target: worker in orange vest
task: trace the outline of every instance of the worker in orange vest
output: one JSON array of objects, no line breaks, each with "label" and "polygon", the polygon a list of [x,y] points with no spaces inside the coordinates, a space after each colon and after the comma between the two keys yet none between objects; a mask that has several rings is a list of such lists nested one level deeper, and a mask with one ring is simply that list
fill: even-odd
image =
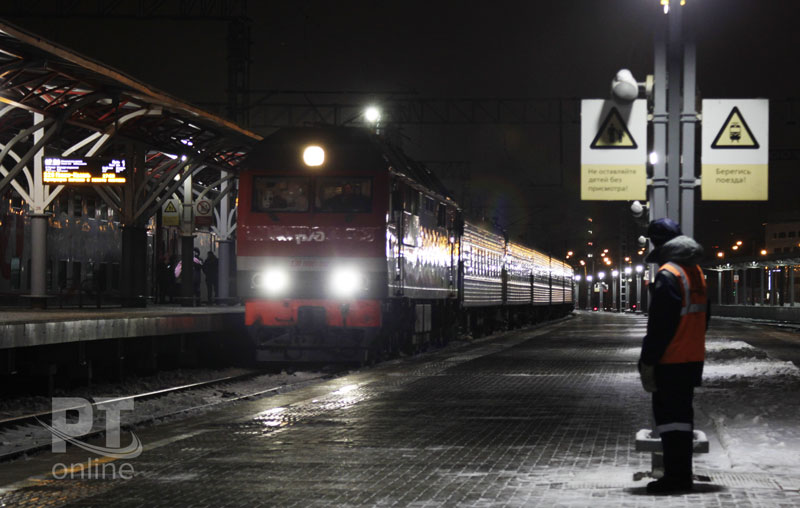
[{"label": "worker in orange vest", "polygon": [[693,395],[695,386],[700,386],[705,354],[705,336],[710,315],[710,306],[707,298],[705,277],[698,263],[703,256],[703,248],[693,239],[682,235],[679,224],[665,217],[651,222],[648,228],[648,236],[654,248],[644,261],[660,265],[654,281],[648,313],[647,333],[644,338],[638,366],[644,390],[651,392],[656,428],[662,440],[664,474],[662,478],[647,485],[648,493],[673,493],[691,490],[693,485],[692,459],[693,445]]}]

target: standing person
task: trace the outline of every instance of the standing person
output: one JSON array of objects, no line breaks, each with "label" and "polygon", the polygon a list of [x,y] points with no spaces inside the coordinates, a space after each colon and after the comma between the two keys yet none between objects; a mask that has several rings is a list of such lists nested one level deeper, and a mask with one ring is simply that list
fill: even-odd
[{"label": "standing person", "polygon": [[200,258],[200,250],[197,248],[193,248],[193,266],[194,270],[193,277],[193,286],[195,301],[199,303],[201,296],[201,280],[203,269],[203,263]]},{"label": "standing person", "polygon": [[[214,299],[217,295],[218,271],[218,258],[209,250],[207,257],[203,264],[203,271],[205,275],[205,279],[207,291],[207,296],[209,303],[213,303]],[[213,291],[213,297],[211,296]]]},{"label": "standing person", "polygon": [[648,314],[647,334],[644,338],[638,365],[644,390],[652,393],[652,403],[656,427],[662,441],[664,474],[662,478],[647,485],[648,493],[673,493],[691,490],[693,485],[692,459],[693,447],[693,391],[701,382],[705,352],[705,337],[710,311],[703,272],[697,264],[703,255],[703,248],[693,239],[682,235],[679,224],[665,217],[651,222],[648,228],[648,235],[654,248],[644,261],[659,264]]}]

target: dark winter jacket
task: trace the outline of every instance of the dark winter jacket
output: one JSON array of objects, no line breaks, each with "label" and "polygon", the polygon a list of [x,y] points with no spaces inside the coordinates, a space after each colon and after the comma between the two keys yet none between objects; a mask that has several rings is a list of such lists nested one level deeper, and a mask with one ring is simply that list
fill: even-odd
[{"label": "dark winter jacket", "polygon": [[[658,364],[678,328],[681,317],[682,298],[680,282],[672,273],[660,269],[655,278],[648,315],[647,334],[643,341],[640,362],[649,365],[655,365],[656,387],[682,385],[700,386],[704,362]],[[646,261],[656,263],[660,266],[668,262],[673,262],[685,267],[697,265],[703,254],[703,248],[694,240],[686,236],[678,236],[651,252]],[[707,308],[706,326],[710,317],[710,304]]]}]

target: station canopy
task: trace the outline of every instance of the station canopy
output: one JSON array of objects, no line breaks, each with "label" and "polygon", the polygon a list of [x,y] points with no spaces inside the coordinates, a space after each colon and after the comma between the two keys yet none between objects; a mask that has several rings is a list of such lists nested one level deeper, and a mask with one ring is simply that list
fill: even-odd
[{"label": "station canopy", "polygon": [[[47,142],[48,149],[62,152],[71,151],[75,156],[94,155],[93,149],[106,148],[108,143],[131,141],[140,143],[147,148],[146,165],[148,172],[166,171],[170,159],[179,161],[184,154],[195,167],[201,165],[207,167],[195,176],[199,181],[207,184],[219,178],[219,170],[233,171],[261,136],[220,117],[213,115],[154,88],[134,78],[0,19],[0,143],[4,146],[22,131],[32,126],[32,112],[61,122],[61,131]],[[29,148],[34,145],[31,139],[19,141]]]}]

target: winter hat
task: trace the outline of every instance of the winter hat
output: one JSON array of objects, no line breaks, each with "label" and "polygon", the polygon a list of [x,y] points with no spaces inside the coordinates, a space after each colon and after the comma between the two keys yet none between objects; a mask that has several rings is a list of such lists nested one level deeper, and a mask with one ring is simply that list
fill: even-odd
[{"label": "winter hat", "polygon": [[678,236],[682,235],[680,225],[671,219],[667,218],[662,218],[653,221],[649,224],[647,234],[652,244],[656,248],[660,247],[666,242]]}]

